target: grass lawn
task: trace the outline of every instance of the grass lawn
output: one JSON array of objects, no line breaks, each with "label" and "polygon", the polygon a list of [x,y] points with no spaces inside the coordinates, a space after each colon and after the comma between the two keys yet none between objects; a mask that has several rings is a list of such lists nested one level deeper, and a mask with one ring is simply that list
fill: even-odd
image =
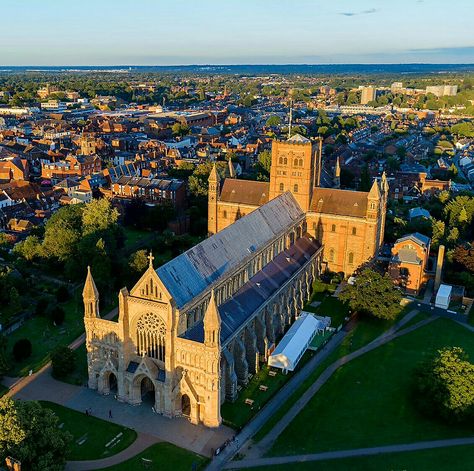
[{"label": "grass lawn", "polygon": [[[68,460],[92,460],[104,458],[116,454],[130,446],[135,440],[137,436],[135,431],[125,427],[91,416],[87,416],[83,413],[75,411],[57,404],[45,401],[40,401],[43,406],[52,410],[59,418],[59,423],[64,424],[62,428],[72,434],[73,438],[68,455]],[[115,438],[118,434],[122,434],[116,442],[106,447],[109,442]]]},{"label": "grass lawn", "polygon": [[[274,376],[270,376],[268,366],[264,365],[258,373],[254,375],[247,386],[239,394],[237,399],[234,403],[226,402],[221,406],[221,413],[225,424],[236,429],[246,424],[273,396],[289,379],[293,376],[294,372],[290,372],[286,375],[281,372],[274,369],[278,373]],[[295,372],[299,370],[314,354],[313,352],[306,352],[301,359]],[[245,403],[246,398],[255,401],[252,406]],[[262,385],[269,387],[266,391],[262,391],[258,388]]]},{"label": "grass lawn", "polygon": [[[102,471],[137,471],[145,469],[164,471],[179,471],[200,470],[207,464],[209,460],[199,455],[183,449],[169,443],[162,442],[152,446],[136,456],[118,465],[106,468]],[[151,460],[150,466],[145,468],[142,459]]]},{"label": "grass lawn", "polygon": [[411,387],[418,364],[441,347],[455,345],[463,348],[474,358],[474,335],[466,329],[447,319],[438,319],[430,324],[370,352],[342,367],[336,372],[278,438],[270,451],[270,455],[294,454],[412,442],[474,435],[474,424],[453,426],[420,415],[411,400]]},{"label": "grass lawn", "polygon": [[143,241],[147,241],[153,234],[149,231],[146,231],[129,227],[124,227],[125,239],[125,249],[132,249],[136,248],[138,249],[141,245]]},{"label": "grass lawn", "polygon": [[443,448],[399,453],[383,454],[371,456],[340,459],[313,462],[288,464],[282,465],[273,465],[271,467],[252,468],[252,471],[267,471],[270,469],[277,471],[389,471],[465,471],[472,468],[472,463],[474,463],[474,446],[456,446]]},{"label": "grass lawn", "polygon": [[[50,353],[59,345],[68,345],[72,342],[84,332],[83,313],[83,306],[81,293],[82,286],[76,292],[74,296],[65,303],[59,304],[65,311],[65,320],[61,326],[54,326],[52,322],[48,317],[36,316],[26,321],[19,329],[8,335],[8,349],[11,351],[15,342],[22,338],[26,338],[32,342],[32,356],[21,362],[16,362],[11,356],[10,361],[11,368],[8,373],[9,376],[24,376],[28,375],[30,369],[36,372],[50,360]],[[110,304],[100,311],[103,314],[107,314],[114,306],[115,300],[114,298]]]},{"label": "grass lawn", "polygon": [[299,397],[303,394],[327,367],[335,361],[345,355],[369,343],[389,328],[400,318],[410,310],[406,307],[396,320],[388,321],[367,317],[363,317],[359,319],[355,327],[345,338],[339,347],[323,361],[292,395],[260,430],[254,437],[254,441],[260,441],[288,411]]}]

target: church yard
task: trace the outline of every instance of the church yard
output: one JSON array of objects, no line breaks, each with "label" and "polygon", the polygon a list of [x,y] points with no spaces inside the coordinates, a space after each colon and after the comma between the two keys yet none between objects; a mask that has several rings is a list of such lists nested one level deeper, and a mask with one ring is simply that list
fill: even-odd
[{"label": "church yard", "polygon": [[134,430],[104,420],[94,416],[94,409],[89,416],[85,412],[79,412],[57,404],[45,401],[40,401],[43,406],[49,408],[58,416],[61,429],[69,432],[73,437],[68,455],[68,460],[93,460],[105,458],[118,453],[127,448],[135,441],[137,434]]}]

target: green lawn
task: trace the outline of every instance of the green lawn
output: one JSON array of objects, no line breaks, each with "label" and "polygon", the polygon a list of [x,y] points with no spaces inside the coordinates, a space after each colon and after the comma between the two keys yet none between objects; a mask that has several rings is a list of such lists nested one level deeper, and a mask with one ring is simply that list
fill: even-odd
[{"label": "green lawn", "polygon": [[471,469],[474,462],[474,446],[458,446],[443,448],[399,453],[383,454],[371,456],[329,460],[279,465],[273,465],[269,467],[252,468],[251,471],[266,471],[270,470],[277,471],[388,471],[465,471]]},{"label": "green lawn", "polygon": [[32,342],[32,356],[21,362],[15,362],[11,357],[11,368],[8,374],[11,376],[23,376],[27,375],[30,369],[36,371],[49,361],[49,353],[60,344],[66,345],[70,343],[83,333],[84,329],[83,318],[83,311],[82,302],[79,297],[80,293],[78,291],[75,296],[65,303],[60,305],[65,311],[65,318],[64,323],[60,326],[54,326],[51,320],[47,317],[42,317],[36,316],[26,321],[24,325],[9,335],[8,340],[9,350],[11,351],[15,342],[22,338],[26,338]]},{"label": "green lawn", "polygon": [[125,249],[134,249],[140,247],[145,240],[145,242],[153,236],[152,232],[137,229],[128,227],[124,227],[125,239]]},{"label": "green lawn", "polygon": [[[145,469],[157,471],[180,471],[199,470],[204,468],[209,460],[199,455],[183,449],[169,443],[164,442],[153,445],[133,458],[114,466],[102,469],[105,471],[139,471]],[[147,468],[144,463],[143,459],[152,461]]]},{"label": "green lawn", "polygon": [[[16,362],[11,356],[10,361],[11,368],[8,373],[9,376],[27,376],[30,370],[37,371],[50,360],[50,353],[59,345],[68,345],[81,335],[84,331],[83,314],[83,306],[81,292],[83,287],[80,287],[71,299],[59,305],[65,310],[65,320],[61,326],[54,326],[50,318],[41,316],[35,316],[25,322],[19,329],[8,335],[8,348],[11,353],[14,343],[22,338],[26,338],[32,342],[32,356],[21,362]],[[116,299],[113,299],[105,308],[101,310],[103,314],[108,313],[116,304]]]},{"label": "green lawn", "polygon": [[279,437],[270,451],[270,455],[294,454],[412,442],[474,435],[474,424],[455,427],[420,415],[414,405],[411,396],[411,387],[417,367],[421,361],[443,346],[462,346],[474,358],[474,335],[466,329],[447,319],[438,319],[430,324],[385,345],[354,360],[337,371]]},{"label": "green lawn", "polygon": [[[59,424],[64,424],[63,429],[69,431],[73,436],[73,440],[68,455],[68,460],[92,460],[104,458],[116,454],[130,446],[135,440],[137,436],[135,431],[125,427],[91,416],[87,416],[83,413],[72,410],[54,403],[44,401],[40,401],[43,406],[52,410],[59,418]],[[120,434],[115,443],[105,446]]]},{"label": "green lawn", "polygon": [[330,354],[326,360],[321,363],[292,395],[260,430],[254,437],[254,441],[260,441],[288,411],[299,397],[304,393],[326,368],[339,358],[369,343],[393,325],[399,319],[406,315],[407,309],[401,311],[401,313],[398,318],[392,321],[387,321],[369,317],[361,317],[358,321],[355,327],[345,338],[336,350]]},{"label": "green lawn", "polygon": [[[237,429],[247,423],[273,396],[289,379],[293,376],[294,372],[290,372],[286,375],[278,370],[276,376],[270,376],[268,366],[264,365],[258,373],[254,375],[247,386],[239,394],[238,398],[234,403],[226,402],[221,406],[221,413],[225,424]],[[314,354],[313,352],[306,352],[303,356],[299,363],[296,371],[302,367]],[[245,403],[246,398],[254,401],[252,406]],[[266,391],[262,391],[258,388],[262,385],[269,387]]]}]

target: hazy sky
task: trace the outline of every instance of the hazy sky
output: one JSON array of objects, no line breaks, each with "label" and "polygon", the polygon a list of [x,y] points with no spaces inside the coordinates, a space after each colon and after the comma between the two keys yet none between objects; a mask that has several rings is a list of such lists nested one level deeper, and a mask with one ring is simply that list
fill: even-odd
[{"label": "hazy sky", "polygon": [[442,63],[474,63],[474,0],[214,0],[0,0],[0,65],[169,65],[173,64],[338,63],[408,63],[419,62]]}]

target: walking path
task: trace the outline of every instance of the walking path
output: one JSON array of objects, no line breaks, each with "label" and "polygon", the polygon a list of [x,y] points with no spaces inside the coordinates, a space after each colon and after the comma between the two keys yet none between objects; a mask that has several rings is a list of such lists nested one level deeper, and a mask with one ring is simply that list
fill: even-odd
[{"label": "walking path", "polygon": [[339,367],[355,358],[384,344],[400,336],[410,332],[432,321],[434,317],[429,318],[402,330],[399,330],[419,312],[415,309],[405,316],[387,331],[372,342],[358,350],[339,359],[326,369],[287,413],[275,426],[269,434],[257,445],[251,443],[251,439],[269,419],[293,393],[324,359],[338,347],[348,332],[341,330],[331,339],[321,353],[315,357],[290,381],[284,387],[238,435],[233,443],[222,451],[207,467],[208,471],[220,470],[242,449],[248,454],[260,456],[268,449],[277,437],[304,407],[319,389]]},{"label": "walking path", "polygon": [[[337,369],[364,354],[375,349],[396,338],[411,332],[425,325],[434,320],[434,317],[420,321],[407,328],[400,330],[395,326],[391,329],[363,347],[351,353],[340,358],[330,365],[298,400],[279,422],[275,426],[258,444],[252,447],[252,454],[257,453],[262,457],[270,448],[276,439],[283,431],[304,408],[318,391],[324,385]],[[405,316],[403,324],[399,323],[399,327],[404,324],[409,321],[406,317],[412,318],[417,312],[413,311],[407,316]]]},{"label": "walking path", "polygon": [[126,449],[119,453],[110,457],[98,460],[84,461],[69,461],[66,466],[65,471],[83,471],[96,470],[108,467],[122,463],[135,456],[156,443],[161,442],[156,437],[143,433],[139,433],[134,443]]},{"label": "walking path", "polygon": [[268,458],[253,459],[229,462],[223,469],[239,469],[279,465],[290,463],[298,463],[312,461],[317,461],[355,457],[376,455],[378,454],[406,452],[420,450],[450,447],[455,446],[470,445],[474,444],[474,437],[463,438],[433,441],[419,442],[407,444],[392,445],[368,448],[335,451],[312,454],[287,456]]},{"label": "walking path", "polygon": [[260,429],[277,411],[283,403],[287,401],[292,394],[323,361],[340,345],[347,334],[347,330],[342,329],[334,335],[320,352],[316,355],[297,373],[280,390],[263,408],[241,431],[230,445],[223,449],[219,455],[213,459],[206,469],[209,471],[218,471],[222,470],[224,466],[239,450],[241,446],[238,444],[244,444],[256,434]]}]

